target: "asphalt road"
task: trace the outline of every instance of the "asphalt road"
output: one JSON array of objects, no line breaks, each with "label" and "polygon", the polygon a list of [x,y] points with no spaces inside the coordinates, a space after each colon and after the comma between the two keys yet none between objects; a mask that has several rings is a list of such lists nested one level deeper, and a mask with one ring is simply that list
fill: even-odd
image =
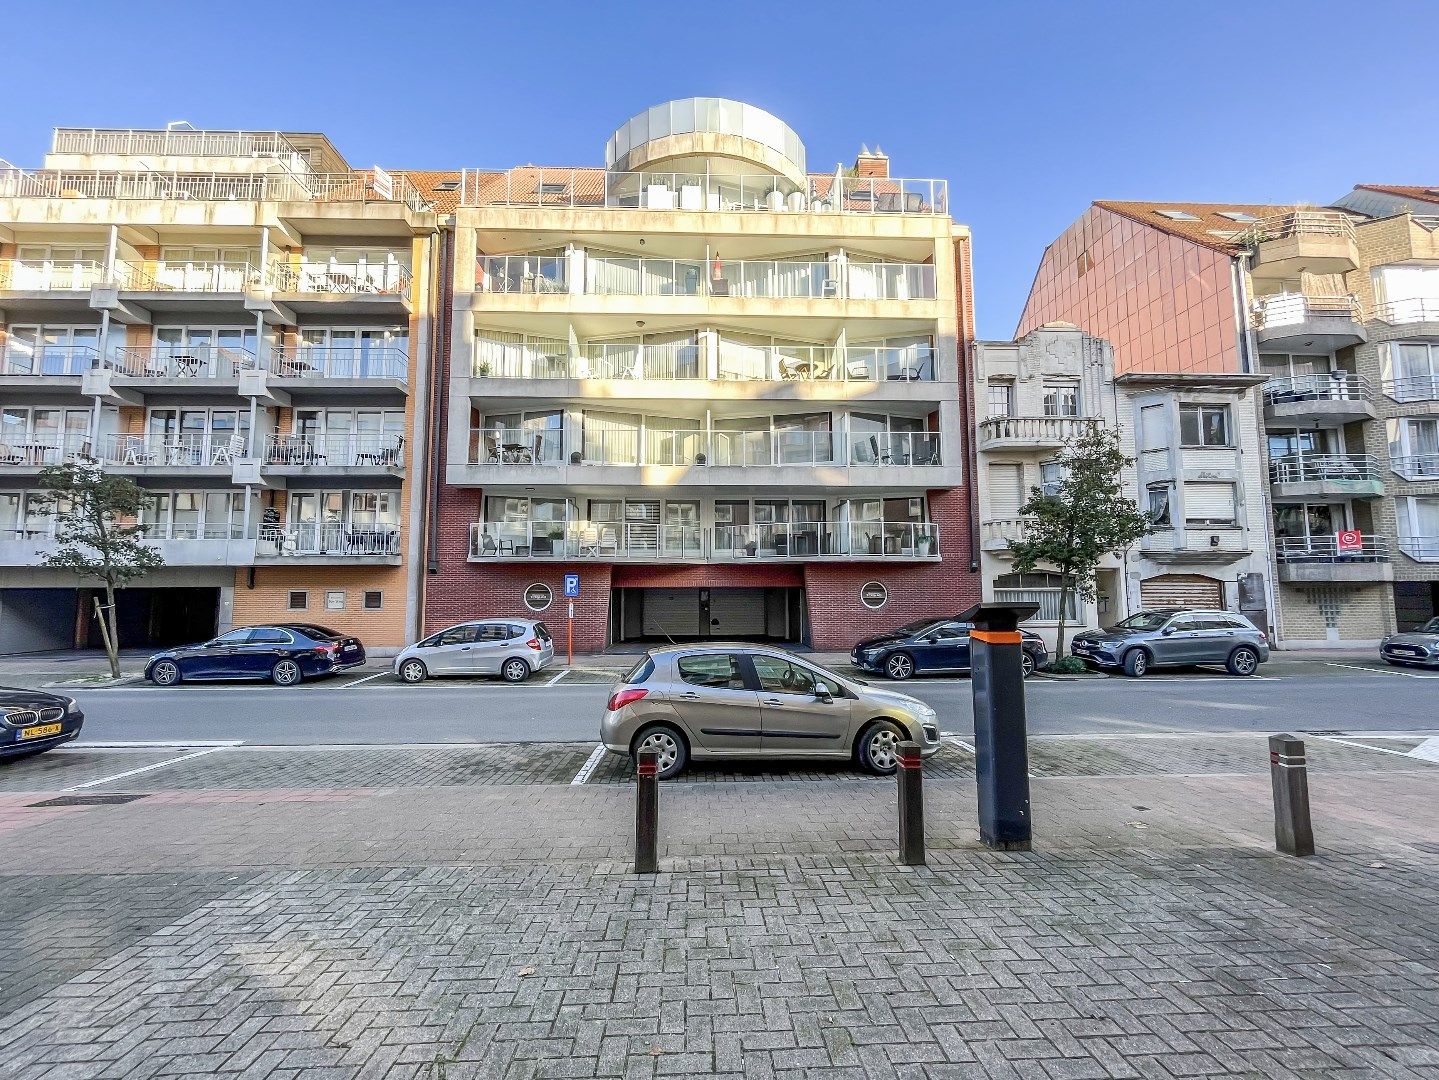
[{"label": "asphalt road", "polygon": [[[594,739],[610,685],[608,676],[574,673],[553,686],[548,672],[532,683],[517,687],[490,682],[429,682],[415,688],[398,684],[387,676],[347,676],[290,689],[250,684],[195,684],[163,689],[147,686],[65,691],[79,698],[87,716],[83,742],[240,741],[253,744],[462,743],[571,741]],[[1294,665],[1282,675],[1250,680],[1198,672],[1083,681],[1030,680],[1025,691],[1030,730],[1036,734],[1325,731],[1439,733],[1439,673],[1417,674],[1370,668]],[[901,688],[936,707],[946,733],[972,735],[971,686],[966,678],[915,679]]]}]

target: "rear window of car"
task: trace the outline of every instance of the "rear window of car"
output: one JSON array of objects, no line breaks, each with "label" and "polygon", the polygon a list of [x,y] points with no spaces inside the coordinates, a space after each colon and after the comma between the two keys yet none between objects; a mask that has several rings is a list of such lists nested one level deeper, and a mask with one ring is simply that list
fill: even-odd
[{"label": "rear window of car", "polygon": [[738,658],[730,654],[700,654],[681,657],[676,664],[681,678],[686,683],[711,688],[745,689],[744,680],[739,666]]},{"label": "rear window of car", "polygon": [[643,684],[654,673],[655,663],[651,657],[645,656],[639,661],[623,676],[621,681],[626,684]]},{"label": "rear window of car", "polygon": [[316,639],[337,639],[343,636],[332,629],[314,624],[305,624],[293,623],[285,625]]},{"label": "rear window of car", "polygon": [[536,636],[542,641],[551,641],[551,635],[546,625],[542,622],[537,622],[534,624]]}]

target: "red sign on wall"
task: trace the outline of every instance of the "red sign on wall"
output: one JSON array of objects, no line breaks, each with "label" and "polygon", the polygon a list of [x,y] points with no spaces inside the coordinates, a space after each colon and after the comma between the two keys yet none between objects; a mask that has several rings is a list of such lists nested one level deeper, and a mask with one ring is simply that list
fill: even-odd
[{"label": "red sign on wall", "polygon": [[1339,554],[1352,553],[1361,553],[1363,545],[1360,532],[1353,530],[1342,530],[1336,533],[1337,543],[1337,550]]}]

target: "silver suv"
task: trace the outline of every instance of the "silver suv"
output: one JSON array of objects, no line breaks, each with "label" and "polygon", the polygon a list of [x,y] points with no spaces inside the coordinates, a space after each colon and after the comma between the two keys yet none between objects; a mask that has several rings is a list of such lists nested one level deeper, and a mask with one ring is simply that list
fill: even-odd
[{"label": "silver suv", "polygon": [[435,675],[497,675],[507,682],[520,683],[554,662],[553,641],[544,623],[527,618],[486,618],[452,626],[406,648],[395,659],[393,672],[400,681],[415,684]]},{"label": "silver suv", "polygon": [[661,779],[675,775],[692,759],[783,757],[851,759],[878,775],[896,771],[899,744],[908,739],[920,744],[925,757],[941,746],[936,712],[921,700],[838,675],[778,648],[739,644],[707,644],[652,649],[623,677],[608,702],[600,727],[601,742],[612,752],[634,755],[641,749],[658,750]]},{"label": "silver suv", "polygon": [[1140,611],[1108,629],[1087,631],[1076,635],[1071,644],[1072,655],[1101,668],[1122,669],[1128,676],[1141,677],[1153,668],[1222,663],[1232,676],[1254,676],[1260,664],[1269,660],[1269,645],[1264,635],[1244,617],[1230,611],[1163,608]]}]

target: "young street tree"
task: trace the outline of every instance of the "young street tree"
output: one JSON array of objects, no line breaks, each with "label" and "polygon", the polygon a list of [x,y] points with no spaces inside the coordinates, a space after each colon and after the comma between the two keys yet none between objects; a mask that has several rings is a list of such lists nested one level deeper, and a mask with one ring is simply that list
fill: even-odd
[{"label": "young street tree", "polygon": [[1056,659],[1065,658],[1066,610],[1071,593],[1090,603],[1095,599],[1097,566],[1107,552],[1117,555],[1149,531],[1150,523],[1135,502],[1122,493],[1122,472],[1135,463],[1121,453],[1116,433],[1096,425],[1067,442],[1058,458],[1060,479],[1051,494],[1035,488],[1020,512],[1025,517],[1025,539],[1009,543],[1015,573],[1032,573],[1038,568],[1058,572],[1062,578],[1056,646]]},{"label": "young street tree", "polygon": [[66,464],[44,468],[38,478],[39,487],[46,491],[42,498],[55,512],[58,548],[44,556],[43,566],[71,571],[78,576],[104,584],[105,604],[100,626],[113,678],[120,676],[115,592],[165,564],[159,552],[142,541],[142,525],[121,523],[121,518],[136,521],[148,494],[130,478],[105,475],[98,465]]}]

